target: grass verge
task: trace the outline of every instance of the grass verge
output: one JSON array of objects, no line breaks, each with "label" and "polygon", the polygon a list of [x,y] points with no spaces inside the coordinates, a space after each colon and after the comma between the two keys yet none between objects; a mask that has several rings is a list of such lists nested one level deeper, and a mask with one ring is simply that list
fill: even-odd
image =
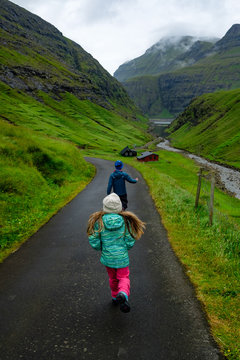
[{"label": "grass verge", "polygon": [[0,136],[0,263],[10,253],[15,250],[27,239],[45,223],[62,207],[81,191],[92,178],[95,172],[94,167],[83,159],[81,151],[71,144],[65,141],[51,139],[45,136],[40,136],[31,130],[25,128],[12,126],[12,125],[0,120],[1,131]]}]

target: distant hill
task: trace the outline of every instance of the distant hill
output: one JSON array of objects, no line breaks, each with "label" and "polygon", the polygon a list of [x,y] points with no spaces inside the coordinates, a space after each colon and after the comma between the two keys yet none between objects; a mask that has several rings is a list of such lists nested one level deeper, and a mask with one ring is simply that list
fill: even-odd
[{"label": "distant hill", "polygon": [[198,155],[201,155],[211,160],[230,165],[240,169],[240,89],[235,90],[223,91],[203,95],[193,101],[171,124],[168,130],[172,145],[189,151]]},{"label": "distant hill", "polygon": [[151,47],[141,56],[123,64],[115,71],[114,75],[120,82],[137,76],[150,75],[155,75],[164,72],[179,69],[186,66],[191,65],[204,56],[207,52],[218,39],[212,39],[204,38],[198,39],[191,36],[168,36],[170,37],[165,37]]},{"label": "distant hill", "polygon": [[[164,111],[170,113],[173,117],[182,112],[192,99],[202,94],[212,92],[223,89],[228,90],[240,87],[240,24],[233,25],[222,39],[211,45],[200,41],[195,42],[188,50],[177,57],[177,60],[185,64],[183,68],[169,71],[156,75],[140,76],[129,79],[123,82],[124,85],[131,97],[146,115],[159,117]],[[190,65],[191,61],[194,64]]]}]

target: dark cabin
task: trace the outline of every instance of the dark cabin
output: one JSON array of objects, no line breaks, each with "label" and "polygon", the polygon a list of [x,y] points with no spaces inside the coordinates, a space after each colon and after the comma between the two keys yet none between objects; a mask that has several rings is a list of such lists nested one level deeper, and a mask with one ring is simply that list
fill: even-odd
[{"label": "dark cabin", "polygon": [[151,152],[149,151],[147,151],[141,154],[141,155],[137,157],[137,160],[143,162],[154,161],[158,161],[159,155]]},{"label": "dark cabin", "polygon": [[131,149],[127,146],[127,147],[124,148],[120,153],[122,156],[129,157],[137,156],[137,152],[135,150]]}]

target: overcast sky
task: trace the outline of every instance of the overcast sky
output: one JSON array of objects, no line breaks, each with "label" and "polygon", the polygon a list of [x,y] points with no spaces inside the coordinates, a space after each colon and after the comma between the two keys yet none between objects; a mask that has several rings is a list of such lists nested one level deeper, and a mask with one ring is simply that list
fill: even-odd
[{"label": "overcast sky", "polygon": [[141,55],[151,46],[164,36],[173,35],[211,36],[222,37],[233,24],[240,23],[240,0],[235,0],[13,0],[11,1],[38,15],[55,26],[67,37],[79,44],[95,58],[100,62],[102,66],[112,74],[121,64]]}]

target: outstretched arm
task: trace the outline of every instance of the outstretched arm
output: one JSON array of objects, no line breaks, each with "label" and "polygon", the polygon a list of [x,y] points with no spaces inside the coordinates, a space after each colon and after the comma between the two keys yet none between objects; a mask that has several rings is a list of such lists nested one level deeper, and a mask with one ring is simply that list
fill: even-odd
[{"label": "outstretched arm", "polygon": [[138,182],[138,178],[132,179],[126,172],[125,180],[126,180],[131,183],[135,183]]}]

